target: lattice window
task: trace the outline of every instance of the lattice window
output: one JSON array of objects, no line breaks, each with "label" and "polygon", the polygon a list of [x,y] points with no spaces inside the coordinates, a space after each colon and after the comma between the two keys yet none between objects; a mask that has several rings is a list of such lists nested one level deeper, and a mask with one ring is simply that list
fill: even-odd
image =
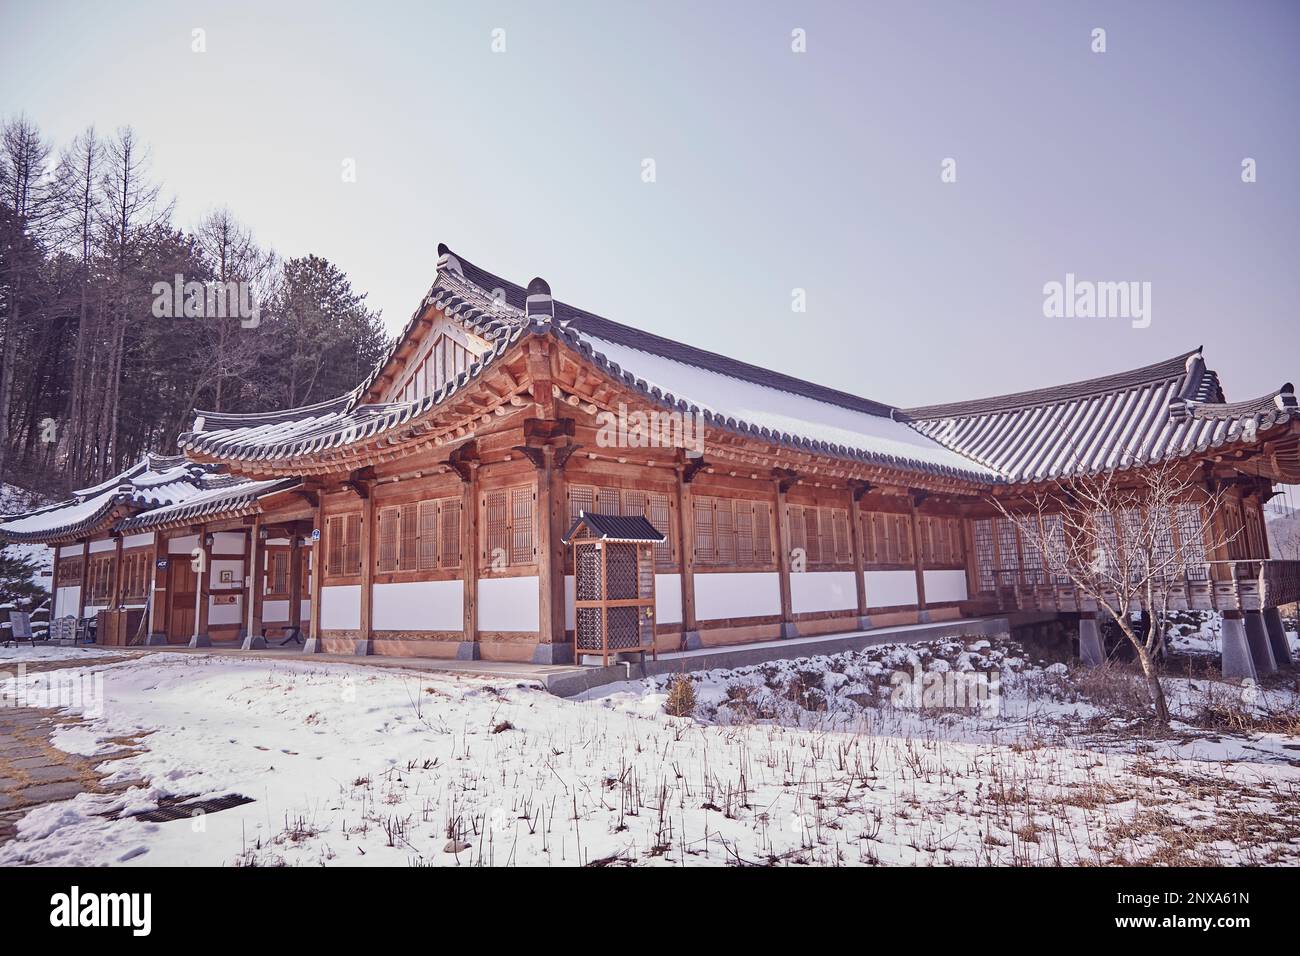
[{"label": "lattice window", "polygon": [[721,565],[735,565],[736,559],[733,502],[728,499],[714,499],[714,526],[716,562]]},{"label": "lattice window", "polygon": [[752,507],[754,531],[754,559],[756,565],[767,565],[773,563],[772,526],[772,504],[765,502],[753,502]]},{"label": "lattice window", "polygon": [[695,563],[702,565],[750,567],[770,565],[773,560],[771,529],[771,507],[770,503],[741,499],[731,499],[697,496],[692,501],[695,532]]},{"label": "lattice window", "polygon": [[65,557],[58,560],[58,578],[60,587],[71,586],[79,586],[82,569],[82,561],[80,557]]},{"label": "lattice window", "polygon": [[326,560],[325,569],[326,573],[332,576],[338,576],[343,574],[344,560],[344,528],[342,515],[326,519]]},{"label": "lattice window", "polygon": [[853,559],[849,517],[849,511],[836,509],[832,511],[832,522],[836,563],[845,564],[852,563]]},{"label": "lattice window", "polygon": [[746,502],[739,502],[734,515],[734,526],[736,561],[740,566],[749,566],[755,564],[754,517],[753,508]]},{"label": "lattice window", "polygon": [[535,544],[535,491],[530,485],[491,491],[483,495],[484,535],[485,552],[482,557],[486,569],[497,569],[501,567],[532,564],[536,561]]},{"label": "lattice window", "polygon": [[149,552],[144,551],[124,552],[122,570],[123,579],[122,592],[122,602],[141,603],[147,598],[148,582]]},{"label": "lattice window", "polygon": [[384,507],[378,511],[378,571],[383,572],[393,572],[399,568],[399,540],[401,520],[401,509],[397,507]]},{"label": "lattice window", "polygon": [[279,596],[283,595],[287,596],[289,591],[290,564],[291,554],[288,550],[276,550],[269,553],[268,570],[269,590],[271,594]]},{"label": "lattice window", "polygon": [[972,533],[976,558],[977,580],[977,587],[980,592],[990,592],[994,590],[995,580],[994,576],[995,562],[994,530],[992,519],[978,519],[972,523]]},{"label": "lattice window", "polygon": [[695,540],[695,561],[700,564],[716,564],[716,554],[713,518],[714,514],[713,499],[705,497],[694,497],[693,501]]},{"label": "lattice window", "polygon": [[111,598],[113,555],[92,556],[90,559],[87,590],[89,594],[85,603],[98,605],[108,603]]},{"label": "lattice window", "polygon": [[910,515],[877,512],[863,514],[864,552],[869,563],[882,564],[913,564],[913,557]]},{"label": "lattice window", "polygon": [[1204,580],[1208,575],[1208,570],[1205,566],[1207,559],[1201,506],[1192,502],[1180,502],[1175,507],[1175,517],[1180,553],[1180,560],[1190,577],[1196,580]]},{"label": "lattice window", "polygon": [[413,502],[401,505],[399,544],[399,568],[404,571],[419,569],[418,504]]},{"label": "lattice window", "polygon": [[647,492],[645,496],[645,515],[655,529],[665,536],[664,541],[654,544],[655,565],[672,567],[673,561],[673,540],[670,498],[665,493]]},{"label": "lattice window", "polygon": [[434,500],[419,502],[418,511],[418,570],[433,570],[439,565],[438,542],[439,501]]},{"label": "lattice window", "polygon": [[326,523],[327,545],[327,560],[325,571],[332,576],[360,575],[362,562],[360,535],[361,529],[361,514],[357,512],[328,518]]},{"label": "lattice window", "polygon": [[1014,585],[1018,577],[1020,566],[1020,559],[1018,545],[1018,530],[1013,520],[1008,517],[1001,517],[996,520],[996,535],[998,554],[998,586]]},{"label": "lattice window", "polygon": [[461,548],[461,520],[462,502],[456,498],[444,498],[438,502],[439,522],[439,565],[444,568],[460,567],[462,561]]}]

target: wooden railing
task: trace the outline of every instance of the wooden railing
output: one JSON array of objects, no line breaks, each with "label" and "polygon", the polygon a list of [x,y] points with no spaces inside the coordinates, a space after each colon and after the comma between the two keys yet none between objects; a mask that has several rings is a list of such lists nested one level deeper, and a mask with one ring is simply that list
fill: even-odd
[{"label": "wooden railing", "polygon": [[[1169,605],[1176,610],[1257,610],[1300,601],[1300,561],[1270,559],[1214,561],[1189,566],[1169,582]],[[1083,605],[1090,603],[1074,586],[1040,569],[1015,568],[993,570],[994,590],[976,595],[976,601],[991,602],[1000,610],[1075,612],[1092,609]]]}]

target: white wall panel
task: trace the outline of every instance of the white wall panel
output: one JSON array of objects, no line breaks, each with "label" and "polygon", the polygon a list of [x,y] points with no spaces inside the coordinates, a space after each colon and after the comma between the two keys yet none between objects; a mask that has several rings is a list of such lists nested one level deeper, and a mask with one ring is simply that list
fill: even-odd
[{"label": "white wall panel", "polygon": [[375,584],[373,622],[375,630],[458,631],[463,630],[463,582],[459,580],[446,580]]}]

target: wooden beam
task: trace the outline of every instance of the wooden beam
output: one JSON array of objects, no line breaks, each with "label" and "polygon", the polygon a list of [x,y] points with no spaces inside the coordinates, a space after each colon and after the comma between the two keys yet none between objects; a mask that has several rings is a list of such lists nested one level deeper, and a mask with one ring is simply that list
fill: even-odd
[{"label": "wooden beam", "polygon": [[374,502],[368,491],[363,498],[361,521],[361,561],[360,633],[353,652],[360,656],[368,656],[372,651],[374,570],[376,565],[375,547],[378,536],[374,532]]},{"label": "wooden beam", "polygon": [[787,489],[792,486],[794,479],[792,474],[774,474],[775,503],[776,513],[774,517],[780,595],[781,637],[788,638],[799,636],[793,618],[790,576],[791,572],[790,535],[786,499]]},{"label": "wooden beam", "polygon": [[682,622],[681,650],[698,649],[701,645],[695,608],[694,575],[694,528],[693,495],[686,473],[692,464],[701,464],[703,459],[686,459],[685,463],[676,470],[676,497],[678,516],[678,560],[681,592]]},{"label": "wooden beam", "polygon": [[464,460],[462,469],[458,468],[457,472],[461,477],[461,548],[463,603],[463,637],[457,652],[458,659],[479,659],[480,653],[478,638],[478,573],[479,543],[478,462],[473,460]]}]

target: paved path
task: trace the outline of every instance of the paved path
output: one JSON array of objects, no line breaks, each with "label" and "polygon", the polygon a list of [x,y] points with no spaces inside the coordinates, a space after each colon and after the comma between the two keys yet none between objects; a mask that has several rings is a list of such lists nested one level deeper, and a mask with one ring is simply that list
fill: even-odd
[{"label": "paved path", "polygon": [[[78,718],[61,715],[54,709],[0,706],[0,846],[14,838],[18,821],[26,812],[42,804],[71,799],[83,792],[102,793],[119,792],[140,781],[121,781],[108,786],[102,783],[103,774],[94,769],[106,762],[136,753],[134,740],[117,741],[123,748],[108,756],[99,755],[87,757],[66,753],[52,745],[49,738],[57,727],[77,722]],[[97,657],[92,660],[34,661],[27,663],[27,673],[111,663],[124,658]]]}]

